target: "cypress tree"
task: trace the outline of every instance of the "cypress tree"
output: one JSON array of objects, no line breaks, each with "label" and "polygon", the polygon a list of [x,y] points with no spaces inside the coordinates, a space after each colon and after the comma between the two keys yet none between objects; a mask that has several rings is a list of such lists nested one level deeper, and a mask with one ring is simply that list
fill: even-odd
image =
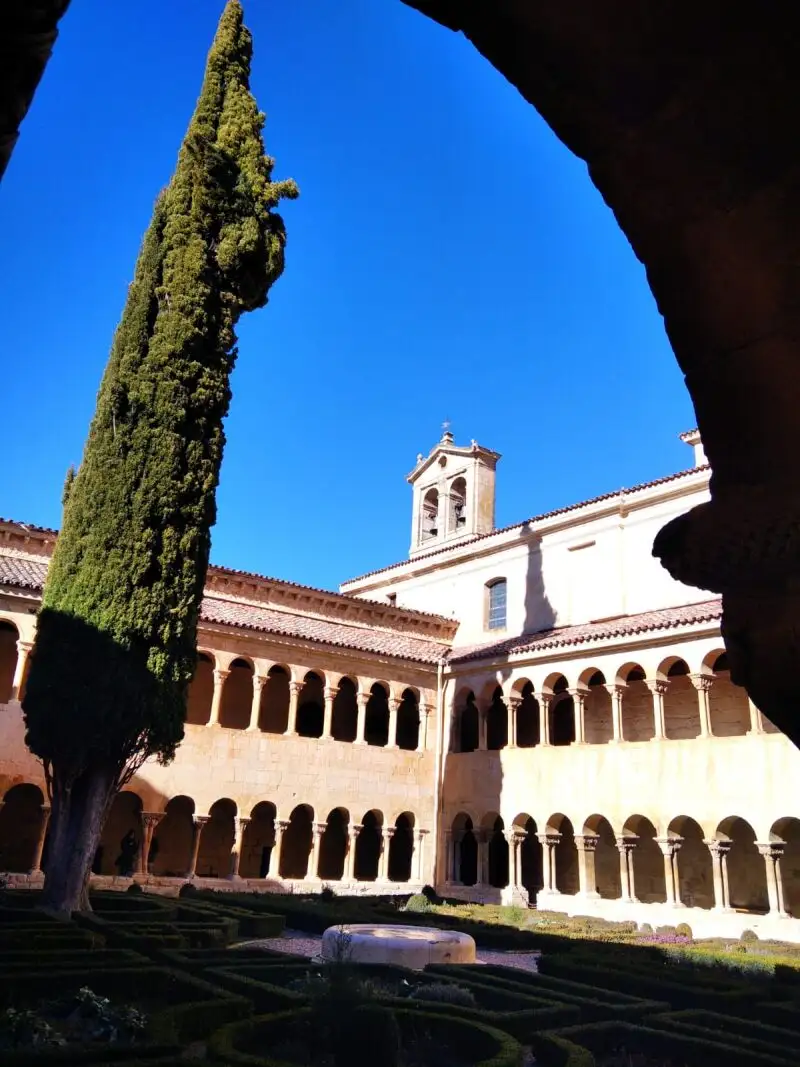
[{"label": "cypress tree", "polygon": [[63,521],[46,582],[24,702],[28,746],[43,762],[52,807],[44,905],[57,914],[88,908],[88,878],[104,822],[115,795],[148,758],[171,761],[183,736],[187,690],[196,660],[196,628],[207,566],[224,438],[222,423],[230,403],[229,379],[236,357],[234,326],[241,314],[266,304],[268,290],[284,269],[285,229],[275,208],[281,199],[298,195],[294,182],[272,182],[273,160],[264,155],[263,120],[249,89],[252,42],[238,0],[228,0],[210,51],[202,89],[170,182],[156,202],[107,365],[80,467],[65,487]]}]

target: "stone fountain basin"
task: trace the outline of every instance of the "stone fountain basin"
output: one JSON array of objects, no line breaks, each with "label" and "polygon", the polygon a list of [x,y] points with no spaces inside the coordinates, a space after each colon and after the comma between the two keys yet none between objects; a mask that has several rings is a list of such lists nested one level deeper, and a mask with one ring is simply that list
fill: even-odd
[{"label": "stone fountain basin", "polygon": [[434,928],[385,924],[352,924],[328,928],[322,936],[321,959],[326,960],[340,959],[342,935],[346,937],[348,944],[345,959],[361,963],[384,963],[420,970],[431,964],[473,964],[477,961],[475,940],[467,934]]}]

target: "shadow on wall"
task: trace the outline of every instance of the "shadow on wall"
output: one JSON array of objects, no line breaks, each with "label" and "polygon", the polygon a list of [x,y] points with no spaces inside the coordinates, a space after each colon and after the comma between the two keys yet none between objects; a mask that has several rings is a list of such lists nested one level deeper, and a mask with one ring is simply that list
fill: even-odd
[{"label": "shadow on wall", "polygon": [[[441,820],[442,841],[436,882],[448,893],[477,900],[525,902],[525,890],[533,903],[542,882],[541,846],[536,833],[545,833],[527,814],[509,810],[504,798],[504,751],[510,747],[532,747],[540,741],[539,705],[530,685],[511,694],[509,681],[512,669],[508,662],[509,649],[521,634],[486,630],[487,643],[481,647],[481,658],[492,660],[492,668],[479,674],[470,660],[453,664],[454,675],[448,684]],[[527,541],[527,560],[522,634],[545,632],[555,627],[556,615],[545,590],[539,539],[532,536],[529,524],[524,524],[519,535]],[[535,809],[535,797],[525,798],[524,808]],[[514,883],[524,889],[522,894],[512,891]],[[510,588],[508,599],[513,603],[515,589]]]}]

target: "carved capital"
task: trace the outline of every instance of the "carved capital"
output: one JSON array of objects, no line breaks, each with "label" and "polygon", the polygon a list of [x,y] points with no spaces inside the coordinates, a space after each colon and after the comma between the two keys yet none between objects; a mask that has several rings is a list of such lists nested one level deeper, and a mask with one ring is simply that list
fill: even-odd
[{"label": "carved capital", "polygon": [[516,693],[512,693],[507,700],[508,706],[515,711],[519,708],[522,703],[522,697]]},{"label": "carved capital", "polygon": [[268,677],[260,674],[255,674],[253,678],[253,684],[255,692],[261,692],[268,681]]},{"label": "carved capital", "polygon": [[664,856],[674,856],[680,849],[684,841],[683,837],[677,836],[669,836],[664,838],[656,838],[655,840]]},{"label": "carved capital", "polygon": [[657,695],[665,696],[669,689],[669,682],[662,679],[645,679],[645,684],[650,692],[654,695],[659,694]]},{"label": "carved capital", "polygon": [[713,676],[702,674],[691,674],[689,677],[694,687],[699,691],[709,692],[712,687],[714,682]]},{"label": "carved capital", "polygon": [[338,687],[326,686],[324,689],[324,697],[326,701],[333,701],[338,693]]},{"label": "carved capital", "polygon": [[356,699],[358,707],[361,708],[366,709],[371,694],[367,693],[359,692],[356,695]]},{"label": "carved capital", "polygon": [[567,694],[572,697],[576,706],[584,704],[587,696],[587,694],[585,690],[578,688],[572,688],[567,690]]},{"label": "carved capital", "polygon": [[708,848],[712,855],[716,857],[721,858],[727,855],[731,848],[732,842],[715,839],[704,839],[703,842]]},{"label": "carved capital", "polygon": [[349,829],[349,834],[353,839],[357,838],[363,829],[363,824],[352,824]]},{"label": "carved capital", "polygon": [[288,683],[289,691],[291,695],[299,695],[303,688],[304,684],[305,683],[293,680]]},{"label": "carved capital", "polygon": [[783,856],[785,849],[785,844],[782,842],[772,842],[762,843],[756,842],[756,846],[760,855],[775,860],[779,859]]},{"label": "carved capital", "polygon": [[211,820],[211,816],[207,815],[192,815],[193,823],[196,828],[201,829]]},{"label": "carved capital", "polygon": [[535,835],[543,847],[555,847],[561,839],[561,833],[542,833]]},{"label": "carved capital", "polygon": [[289,828],[290,824],[290,820],[276,820],[274,825],[276,836],[283,833]]},{"label": "carved capital", "polygon": [[585,835],[576,835],[574,839],[576,846],[579,851],[590,852],[592,853],[596,851],[600,839],[598,834],[589,834]]},{"label": "carved capital", "polygon": [[382,835],[385,840],[391,840],[395,835],[396,831],[396,827],[384,827],[382,830]]},{"label": "carved capital", "polygon": [[629,853],[635,848],[638,842],[638,838],[627,835],[622,835],[615,838],[617,850],[621,853]]},{"label": "carved capital", "polygon": [[142,812],[140,816],[142,824],[146,829],[154,829],[161,821],[164,817],[166,813],[162,812]]},{"label": "carved capital", "polygon": [[604,684],[604,688],[613,699],[621,700],[626,690],[627,686],[623,684],[615,683]]},{"label": "carved capital", "polygon": [[230,671],[225,669],[215,668],[213,672],[214,682],[215,687],[222,686],[225,680],[229,677]]},{"label": "carved capital", "polygon": [[390,712],[397,712],[402,702],[397,698],[391,696],[388,700],[388,707]]}]

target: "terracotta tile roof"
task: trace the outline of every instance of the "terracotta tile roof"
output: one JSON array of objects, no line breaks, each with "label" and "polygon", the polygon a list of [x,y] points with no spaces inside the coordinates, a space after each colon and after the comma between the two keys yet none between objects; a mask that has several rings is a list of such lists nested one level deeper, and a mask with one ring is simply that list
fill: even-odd
[{"label": "terracotta tile roof", "polygon": [[450,646],[440,642],[409,636],[401,632],[346,624],[310,615],[292,614],[269,608],[206,597],[202,602],[201,615],[202,621],[305,640],[433,665],[446,656]]},{"label": "terracotta tile roof", "polygon": [[411,560],[407,559],[370,571],[341,583],[342,587],[358,581],[405,566],[410,563],[415,564],[423,560],[443,554],[456,548],[461,549],[471,544],[561,515],[623,495],[627,496],[644,490],[684,478],[711,469],[708,464],[694,467],[628,488],[623,488],[586,500],[549,511],[510,525],[460,541],[455,545],[447,545],[416,556]]},{"label": "terracotta tile roof", "polygon": [[[201,619],[206,622],[315,642],[428,664],[436,664],[447,652],[449,646],[436,640],[413,636],[395,630],[354,625],[333,621],[313,615],[298,614],[206,596],[201,604]],[[22,589],[41,590],[47,573],[47,563],[0,554],[0,585],[11,585]]]},{"label": "terracotta tile roof", "polygon": [[586,623],[524,634],[498,642],[494,642],[453,650],[448,658],[450,664],[498,656],[540,651],[581,644],[603,639],[631,637],[640,634],[672,629],[679,626],[713,621],[722,617],[722,601],[718,598],[698,603],[630,615],[611,620]]}]

